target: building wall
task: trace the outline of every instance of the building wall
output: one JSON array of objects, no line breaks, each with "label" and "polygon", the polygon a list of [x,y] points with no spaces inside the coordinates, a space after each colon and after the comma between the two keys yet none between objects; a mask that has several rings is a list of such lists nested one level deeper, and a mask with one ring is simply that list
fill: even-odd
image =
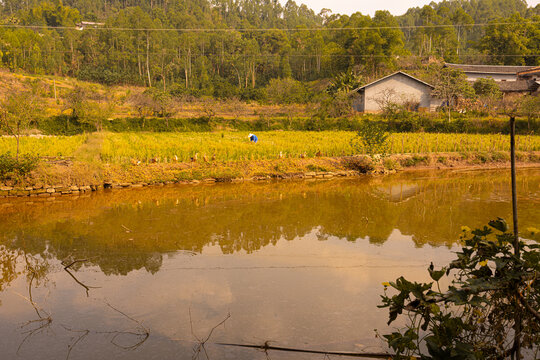
[{"label": "building wall", "polygon": [[486,74],[478,73],[471,73],[465,72],[466,76],[467,76],[467,80],[472,81],[476,81],[477,79],[484,78],[492,78],[496,81],[516,81],[517,79],[517,74],[496,74],[484,73]]},{"label": "building wall", "polygon": [[431,88],[428,86],[402,74],[397,74],[379,82],[364,89],[363,95],[363,108],[359,108],[358,111],[371,112],[376,112],[381,111],[381,107],[378,101],[388,99],[393,102],[401,104],[408,101],[414,101],[419,103],[419,110],[427,111],[431,110]]}]

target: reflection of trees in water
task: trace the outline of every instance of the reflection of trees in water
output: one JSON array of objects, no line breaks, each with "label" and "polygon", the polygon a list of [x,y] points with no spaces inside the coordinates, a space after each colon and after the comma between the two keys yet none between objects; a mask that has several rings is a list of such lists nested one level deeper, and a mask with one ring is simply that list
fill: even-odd
[{"label": "reflection of trees in water", "polygon": [[1,292],[10,285],[9,284],[17,278],[17,272],[16,268],[18,259],[20,255],[20,250],[16,249],[7,249],[5,245],[0,245],[0,292]]},{"label": "reflection of trees in water", "polygon": [[31,319],[22,323],[20,327],[22,338],[17,347],[17,354],[35,337],[41,334],[52,333],[58,335],[62,332],[69,334],[71,339],[67,347],[67,360],[78,343],[88,336],[105,336],[113,346],[125,350],[134,350],[145,342],[150,337],[150,330],[144,326],[141,322],[115,307],[105,300],[102,301],[107,308],[122,316],[127,323],[120,329],[92,329],[78,328],[82,325],[61,323],[54,321],[54,314],[45,310],[41,303],[44,294],[34,294],[35,290],[42,288],[49,292],[49,274],[57,268],[63,268],[66,273],[70,275],[77,284],[86,289],[87,295],[90,288],[79,281],[75,275],[69,271],[71,267],[75,273],[79,267],[83,260],[74,260],[66,265],[60,263],[46,251],[33,255],[20,249],[9,249],[0,244],[0,269],[2,277],[0,281],[0,292],[5,289],[20,276],[24,276],[26,281],[26,294],[15,292],[21,299],[29,304],[34,310]]},{"label": "reflection of trees in water", "polygon": [[[321,240],[333,235],[353,242],[367,237],[371,243],[384,243],[395,229],[412,237],[418,247],[426,244],[451,246],[457,238],[461,225],[477,226],[496,216],[506,216],[510,213],[508,184],[504,173],[473,173],[466,176],[448,176],[444,179],[430,178],[414,182],[407,178],[375,178],[364,181],[336,181],[321,183],[296,182],[267,185],[253,184],[207,187],[149,189],[100,195],[79,201],[69,201],[56,205],[48,205],[51,209],[25,207],[3,216],[6,221],[1,221],[0,230],[5,233],[3,243],[11,249],[22,249],[31,254],[48,253],[59,259],[70,257],[88,259],[89,264],[97,264],[105,274],[126,274],[131,270],[143,268],[153,273],[161,268],[164,253],[182,250],[200,253],[206,246],[219,246],[224,254],[242,251],[250,253],[283,240],[292,240],[315,231]],[[519,203],[524,225],[538,221],[537,199],[524,200]],[[519,194],[533,194],[539,186],[538,176],[521,180]],[[406,194],[395,194],[397,188],[406,189]]]}]

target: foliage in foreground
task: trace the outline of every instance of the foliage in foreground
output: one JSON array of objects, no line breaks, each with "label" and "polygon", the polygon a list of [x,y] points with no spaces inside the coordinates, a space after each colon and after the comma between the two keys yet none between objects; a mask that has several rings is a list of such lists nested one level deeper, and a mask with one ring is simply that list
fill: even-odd
[{"label": "foliage in foreground", "polygon": [[[409,320],[405,329],[384,336],[390,348],[402,359],[417,355],[422,359],[499,359],[515,355],[518,349],[528,358],[538,358],[540,351],[540,248],[537,243],[521,241],[516,255],[512,243],[514,236],[508,230],[506,222],[499,218],[483,228],[472,231],[464,227],[463,246],[456,259],[440,270],[435,270],[432,263],[428,270],[433,282],[425,283],[412,282],[401,277],[394,282],[386,283],[381,307],[389,309],[389,325],[400,316],[406,315]],[[451,281],[447,291],[441,291],[440,280],[446,275]],[[386,293],[389,286],[398,291],[392,297]]]}]

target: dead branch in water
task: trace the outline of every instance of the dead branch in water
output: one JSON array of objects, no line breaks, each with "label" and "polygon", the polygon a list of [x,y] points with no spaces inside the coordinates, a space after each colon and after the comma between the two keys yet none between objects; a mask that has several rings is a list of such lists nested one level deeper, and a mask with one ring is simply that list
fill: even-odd
[{"label": "dead branch in water", "polygon": [[85,289],[87,297],[89,297],[89,290],[91,289],[100,288],[98,287],[88,286],[83,283],[77,279],[77,277],[69,270],[74,264],[78,263],[82,263],[88,261],[88,259],[76,259],[67,264],[65,260],[62,261],[61,264],[64,265],[64,270],[72,277],[74,281]]},{"label": "dead branch in water", "polygon": [[[145,342],[149,338],[150,334],[150,330],[144,326],[141,322],[128,315],[120,310],[116,308],[106,301],[105,300],[105,304],[115,311],[127,318],[138,325],[139,332],[118,331],[112,332],[98,332],[101,333],[107,333],[114,334],[113,338],[111,339],[111,343],[116,346],[126,350],[133,350],[137,348]],[[126,335],[126,334],[130,335],[134,335],[140,337],[140,340],[136,344],[128,346],[121,345],[116,342],[116,338],[121,335]]]},{"label": "dead branch in water", "polygon": [[68,267],[65,267],[64,270],[73,278],[75,282],[84,288],[85,288],[86,294],[88,298],[89,296],[89,290],[92,289],[101,288],[99,287],[90,286],[86,285],[77,279],[74,274],[70,271]]},{"label": "dead branch in water", "polygon": [[332,355],[354,357],[360,358],[383,359],[390,359],[394,358],[394,355],[386,353],[358,353],[352,352],[330,351],[315,350],[283,347],[269,345],[269,342],[265,342],[264,344],[260,345],[243,344],[227,343],[216,343],[217,345],[228,346],[257,349],[257,350],[261,350],[267,353],[269,350],[289,352],[305,353],[314,354],[322,354],[326,356]]},{"label": "dead branch in water", "polygon": [[[89,260],[85,259],[77,259],[75,260],[74,260],[70,263],[69,264],[64,266],[65,271],[66,270],[68,269],[75,264],[81,262],[85,262]],[[66,263],[63,261],[60,263],[63,265]]]},{"label": "dead branch in water", "polygon": [[87,336],[90,332],[90,330],[73,330],[69,328],[64,325],[61,326],[68,331],[82,333],[74,342],[69,345],[68,346],[68,351],[66,356],[66,360],[68,360],[70,356],[71,352],[75,346]]},{"label": "dead branch in water", "polygon": [[[110,342],[111,344],[124,350],[134,350],[144,343],[150,337],[150,332],[141,322],[137,320],[111,305],[109,302],[103,301],[106,305],[131,321],[137,324],[137,331],[99,331],[87,329],[74,329],[62,324],[61,326],[67,331],[81,334],[68,346],[68,352],[65,359],[68,360],[72,351],[78,343],[82,341],[87,336],[91,334],[97,334],[112,335]],[[134,336],[138,338],[138,341],[132,345],[127,346],[120,344],[115,340],[122,335]]]},{"label": "dead branch in water", "polygon": [[212,328],[207,336],[204,340],[198,337],[194,332],[191,312],[191,308],[189,308],[190,325],[191,331],[192,336],[197,340],[198,344],[193,349],[194,353],[192,358],[193,360],[198,359],[202,350],[205,354],[207,360],[209,360],[208,352],[207,354],[206,350],[205,345],[212,335],[215,329],[222,325],[231,317],[230,312],[227,315],[223,320]]},{"label": "dead branch in water", "polygon": [[[27,321],[27,322],[21,325],[21,330],[31,325],[38,324],[35,328],[23,331],[22,333],[26,335],[21,342],[18,347],[16,353],[18,354],[20,350],[26,341],[33,336],[40,333],[46,329],[49,328],[53,321],[51,315],[46,311],[38,306],[35,302],[32,297],[32,285],[33,281],[36,276],[36,274],[30,266],[29,268],[33,276],[30,278],[28,290],[29,294],[29,297],[26,297],[18,293],[15,293],[30,303],[34,309],[38,317],[37,319]],[[42,313],[46,314],[45,317]]]}]

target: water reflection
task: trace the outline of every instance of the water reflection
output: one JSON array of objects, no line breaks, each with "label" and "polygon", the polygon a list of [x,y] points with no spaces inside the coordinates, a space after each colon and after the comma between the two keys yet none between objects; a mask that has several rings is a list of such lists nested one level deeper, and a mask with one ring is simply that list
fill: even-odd
[{"label": "water reflection", "polygon": [[[197,343],[194,333],[201,339],[230,312],[231,318],[214,332],[215,341],[260,343],[271,339],[284,346],[313,345],[330,350],[361,351],[377,345],[373,337],[373,327],[385,327],[386,313],[375,308],[379,301],[380,283],[407,273],[408,278],[421,280],[425,275],[425,264],[432,260],[443,263],[449,259],[462,224],[474,228],[497,216],[510,218],[508,172],[498,171],[401,174],[393,177],[317,182],[284,182],[272,184],[252,184],[154,188],[94,194],[79,198],[0,201],[0,348],[8,349],[7,358],[51,358],[66,357],[83,359],[100,358],[191,358]],[[518,172],[519,209],[522,229],[540,224],[540,169]],[[223,349],[209,343],[205,348],[211,358],[262,358],[266,355],[239,349]],[[17,345],[24,343],[17,356]]]},{"label": "water reflection", "polygon": [[[442,177],[411,179],[406,175],[401,177],[309,183],[299,182],[271,184],[252,184],[133,190],[93,196],[83,199],[59,200],[34,204],[20,202],[4,208],[0,214],[0,242],[11,249],[22,249],[29,254],[43,254],[60,259],[83,258],[96,265],[106,274],[126,274],[130,271],[143,268],[153,274],[161,268],[164,253],[182,250],[201,253],[206,246],[218,245],[224,255],[240,251],[250,253],[278,242],[300,238],[315,230],[320,241],[332,236],[354,242],[364,238],[373,244],[383,244],[395,229],[406,235],[411,235],[415,245],[451,246],[458,237],[460,225],[479,226],[496,216],[509,217],[510,212],[508,183],[505,172],[470,172],[465,174],[448,173]],[[538,170],[529,170],[521,175],[518,190],[520,194],[519,208],[523,228],[537,225],[540,217],[538,190],[540,182]]]}]

